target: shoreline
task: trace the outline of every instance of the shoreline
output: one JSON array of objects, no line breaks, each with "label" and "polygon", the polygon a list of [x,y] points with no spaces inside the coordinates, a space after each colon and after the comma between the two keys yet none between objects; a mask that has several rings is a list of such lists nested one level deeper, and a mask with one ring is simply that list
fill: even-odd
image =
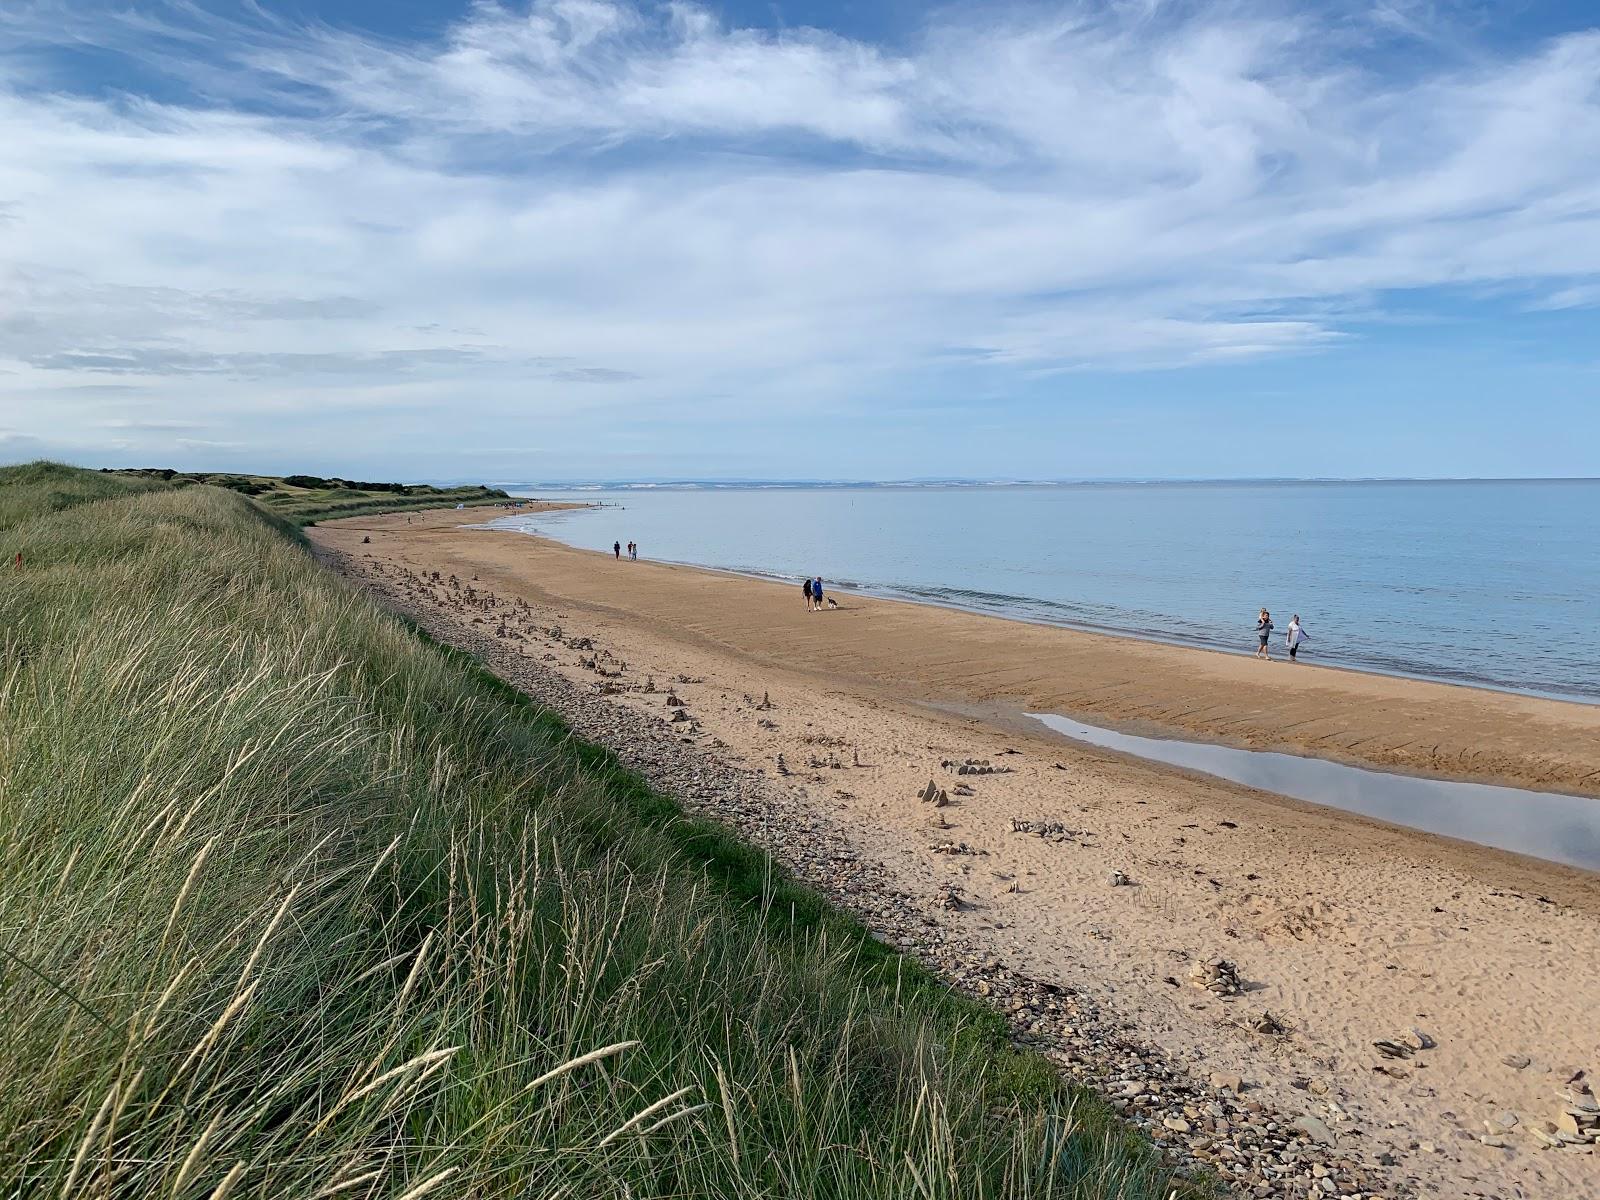
[{"label": "shoreline", "polygon": [[[1600,800],[1600,705],[1334,666],[1256,662],[1253,656],[1021,620],[954,607],[851,591],[836,592],[842,610],[816,615],[841,635],[842,650],[797,629],[789,618],[806,619],[790,584],[724,569],[648,560],[620,564],[636,576],[590,578],[612,562],[610,556],[534,532],[460,520],[453,512],[414,532],[425,537],[466,525],[474,537],[523,543],[572,585],[572,599],[649,619],[664,632],[692,632],[751,658],[817,669],[825,676],[848,674],[853,684],[931,704],[1052,713],[1121,732],[1276,752],[1431,779],[1492,784]],[[766,619],[719,628],[702,613],[735,596]],[[656,600],[686,593],[672,614],[651,612]],[[871,620],[870,630],[840,628],[847,617]]]},{"label": "shoreline", "polygon": [[[1249,659],[1255,656],[1247,646],[1233,647],[1197,639],[1164,638],[1129,629],[1031,615],[1026,611],[961,603],[893,585],[864,584],[854,581],[831,581],[828,587],[837,592],[881,601],[926,607],[1044,628],[1159,646]],[[1499,695],[1515,696],[1600,709],[1600,693],[1560,692],[1462,677],[1308,659],[1301,666],[1322,670],[1453,687]],[[654,557],[647,561],[660,565],[785,586],[799,585],[802,575]],[[537,538],[576,552],[605,556],[604,551],[566,541],[543,529],[523,529],[486,523],[473,527]],[[539,512],[606,507],[595,503],[546,502]],[[1284,661],[1286,654],[1280,639],[1274,641],[1275,662]],[[518,514],[510,514],[496,521],[515,519]]]},{"label": "shoreline", "polygon": [[[762,843],[808,853],[814,821],[839,829],[853,854],[919,910],[936,945],[968,938],[987,960],[1095,1003],[1194,1079],[1239,1076],[1245,1099],[1325,1123],[1348,1159],[1367,1169],[1392,1159],[1401,1178],[1426,1194],[1568,1196],[1600,1187],[1600,1160],[1583,1151],[1546,1151],[1533,1131],[1558,1112],[1554,1092],[1573,1069],[1596,1067],[1589,997],[1600,990],[1600,875],[1412,830],[1078,744],[1026,721],[1015,670],[1039,668],[1031,652],[1048,641],[1077,666],[1118,669],[1099,702],[1134,709],[1165,689],[1175,712],[1194,681],[1172,666],[1202,655],[891,602],[850,600],[842,612],[808,616],[789,589],[690,568],[620,562],[519,533],[458,529],[452,515],[371,534],[321,525],[313,540],[350,557],[362,580],[495,651],[496,667],[556,672],[593,701],[786,797]],[[1484,721],[1452,726],[1455,736],[1499,739],[1501,759],[1527,740],[1530,711],[1548,741],[1571,706],[1359,675],[1313,697],[1327,718],[1380,734],[1425,697],[1433,720],[1466,702]],[[1224,678],[1198,681],[1225,733],[1259,727],[1248,662],[1225,661]],[[521,614],[500,632],[423,578],[436,569]],[[1244,991],[1229,999],[1189,985],[1189,971],[1218,956],[1237,964]],[[1439,1044],[1400,1063],[1381,1058],[1372,1044],[1416,1026]],[[982,631],[1001,632],[1005,663],[970,654]],[[962,778],[940,764],[973,758],[1010,769]],[[1171,1140],[1204,1156],[1216,1134],[1200,1128]],[[604,739],[626,757],[642,749],[620,726]],[[1517,1113],[1515,1133],[1486,1133],[1485,1120]],[[949,796],[940,806],[918,800],[930,779]],[[1261,1035],[1252,1025],[1266,1011],[1287,1031]],[[993,694],[958,712],[959,692]],[[1304,1196],[1310,1177],[1280,1194]]]}]

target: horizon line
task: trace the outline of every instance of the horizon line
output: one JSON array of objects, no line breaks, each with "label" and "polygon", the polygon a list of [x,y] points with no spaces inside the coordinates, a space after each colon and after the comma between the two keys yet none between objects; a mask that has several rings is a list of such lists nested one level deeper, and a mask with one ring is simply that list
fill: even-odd
[{"label": "horizon line", "polygon": [[1106,485],[1221,484],[1538,483],[1600,483],[1599,476],[1108,476],[1102,477],[1018,478],[984,477],[922,477],[881,479],[722,477],[647,477],[613,478],[578,477],[536,480],[523,479],[485,480],[486,486],[503,487],[521,486],[611,488],[724,487],[907,487],[972,486],[1005,487]]}]

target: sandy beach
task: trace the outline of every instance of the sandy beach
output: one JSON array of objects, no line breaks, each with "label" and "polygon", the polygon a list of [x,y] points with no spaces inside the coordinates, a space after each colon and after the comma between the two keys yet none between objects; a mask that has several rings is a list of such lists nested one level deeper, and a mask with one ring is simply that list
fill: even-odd
[{"label": "sandy beach", "polygon": [[[838,611],[806,613],[797,587],[578,551],[520,533],[470,528],[483,514],[444,512],[330,522],[307,531],[316,545],[346,554],[356,574],[392,599],[401,587],[441,625],[472,622],[426,580],[435,571],[520,608],[519,650],[619,706],[684,728],[683,736],[740,769],[755,770],[830,821],[939,922],[1032,973],[1095,997],[1199,1079],[1233,1076],[1276,1112],[1314,1116],[1356,1160],[1382,1169],[1395,1188],[1442,1196],[1600,1197],[1600,1162],[1588,1146],[1549,1147],[1569,1077],[1599,1065],[1600,876],[1285,800],[1053,737],[1019,714],[1056,711],[1107,727],[1313,755],[1366,766],[1582,794],[1600,789],[1600,707],[1130,641],[846,594]],[[1196,965],[1220,956],[1237,965],[1241,994],[1222,995],[1190,983]],[[1392,1057],[1373,1045],[1417,1030],[1435,1045]],[[942,764],[972,759],[1007,770],[959,776]],[[918,797],[931,780],[950,802],[935,806]],[[1283,1034],[1257,1032],[1263,1011],[1282,1022]],[[559,625],[563,640],[524,634]],[[684,708],[666,705],[669,684]]]}]

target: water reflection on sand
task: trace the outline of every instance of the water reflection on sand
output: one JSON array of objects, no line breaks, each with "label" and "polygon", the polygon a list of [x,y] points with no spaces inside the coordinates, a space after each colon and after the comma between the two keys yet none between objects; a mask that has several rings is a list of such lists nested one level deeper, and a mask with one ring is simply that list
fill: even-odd
[{"label": "water reflection on sand", "polygon": [[1394,774],[1307,757],[1124,734],[1052,714],[1028,714],[1056,733],[1093,745],[1213,775],[1254,788],[1387,821],[1421,830],[1593,870],[1600,870],[1600,799]]}]

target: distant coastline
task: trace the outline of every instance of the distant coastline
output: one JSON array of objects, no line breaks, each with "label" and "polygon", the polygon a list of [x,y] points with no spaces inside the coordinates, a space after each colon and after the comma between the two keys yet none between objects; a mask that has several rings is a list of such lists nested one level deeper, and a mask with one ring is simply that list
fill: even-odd
[{"label": "distant coastline", "polygon": [[590,480],[531,482],[497,481],[492,485],[520,496],[537,491],[564,492],[686,490],[826,490],[1041,488],[1292,486],[1347,485],[1536,484],[1600,483],[1600,476],[1500,477],[1370,477],[1151,478],[1015,479],[796,480],[723,480],[701,479],[601,481]]}]

